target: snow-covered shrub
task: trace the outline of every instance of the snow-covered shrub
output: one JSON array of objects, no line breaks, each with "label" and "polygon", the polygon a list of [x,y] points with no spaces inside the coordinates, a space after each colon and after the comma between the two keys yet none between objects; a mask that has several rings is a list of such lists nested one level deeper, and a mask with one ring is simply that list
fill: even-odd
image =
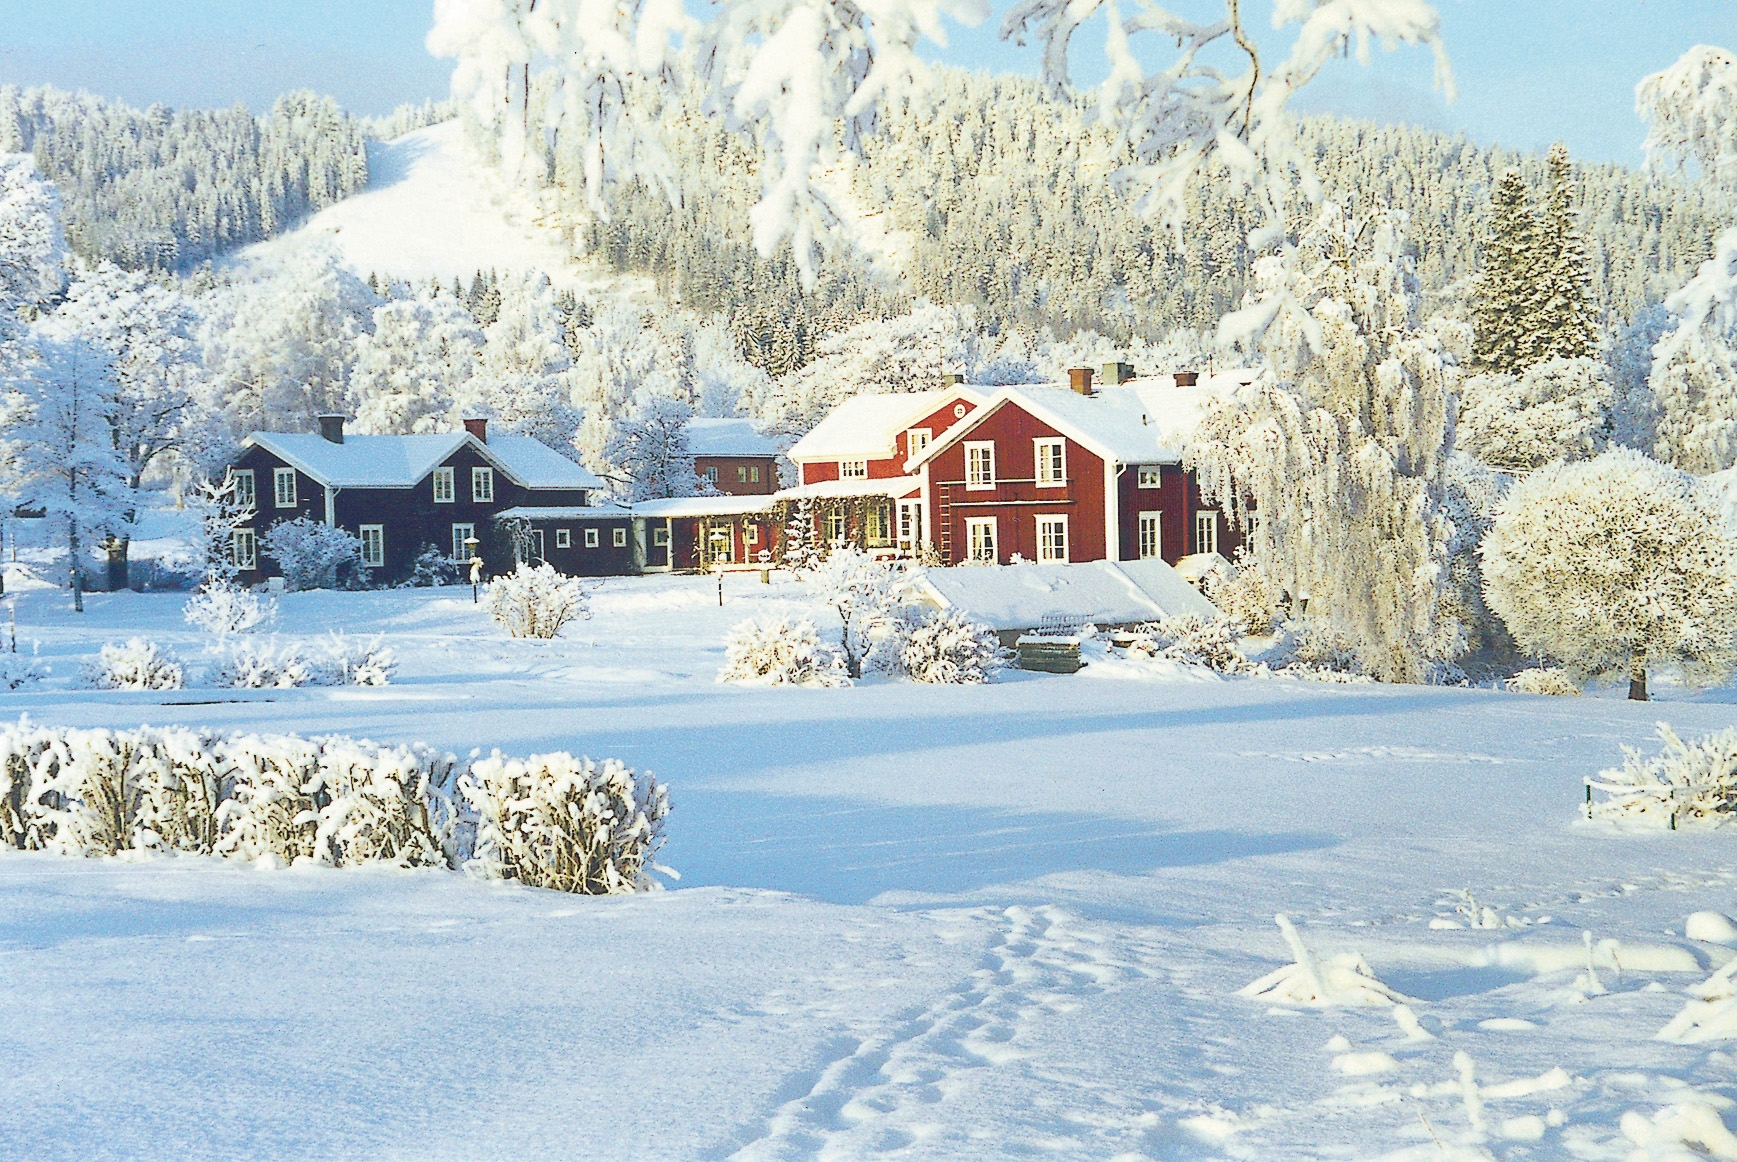
[{"label": "snow-covered shrub", "polygon": [[460,569],[440,547],[430,543],[422,546],[412,566],[411,584],[416,587],[436,587],[454,584],[460,580]]},{"label": "snow-covered shrub", "polygon": [[1187,665],[1201,666],[1226,673],[1245,673],[1253,668],[1238,649],[1238,643],[1244,637],[1242,624],[1226,616],[1204,617],[1193,613],[1165,618],[1136,627],[1130,649],[1161,659]]},{"label": "snow-covered shrub", "polygon": [[[886,641],[889,666],[919,682],[945,684],[980,684],[990,681],[995,673],[1007,666],[1008,654],[991,628],[975,622],[954,609],[921,611],[896,619]],[[877,646],[875,655],[878,660],[883,650]]]},{"label": "snow-covered shrub", "polygon": [[221,642],[230,635],[249,632],[271,624],[277,616],[277,603],[227,579],[213,579],[203,584],[186,603],[183,616],[186,622],[211,634]]},{"label": "snow-covered shrub", "polygon": [[1714,825],[1725,823],[1737,809],[1737,728],[1729,728],[1685,744],[1667,723],[1659,722],[1656,734],[1665,745],[1659,754],[1646,759],[1636,748],[1624,746],[1624,765],[1603,771],[1588,783],[1607,797],[1591,806],[1593,816],[1673,827],[1695,823]]},{"label": "snow-covered shrub", "polygon": [[367,581],[367,570],[361,563],[361,542],[355,535],[340,527],[302,517],[273,524],[261,539],[262,550],[277,562],[287,589],[294,591],[364,586]]},{"label": "snow-covered shrub", "polygon": [[292,643],[279,643],[275,637],[265,641],[238,640],[226,646],[215,676],[215,685],[245,689],[290,688],[313,684],[316,678],[316,669]]},{"label": "snow-covered shrub", "polygon": [[0,652],[0,689],[13,690],[40,681],[44,675],[42,667],[31,657],[19,653]]},{"label": "snow-covered shrub", "polygon": [[337,685],[386,686],[397,668],[394,650],[383,645],[383,634],[367,640],[353,640],[340,632],[333,632],[322,644],[313,666],[313,679],[317,684]]},{"label": "snow-covered shrub", "polygon": [[1204,580],[1205,594],[1227,617],[1243,626],[1247,634],[1264,637],[1272,633],[1281,616],[1280,594],[1274,589],[1249,555],[1239,549],[1233,569],[1227,571],[1217,570],[1208,573]]},{"label": "snow-covered shrub", "polygon": [[553,639],[568,622],[589,616],[583,586],[579,579],[564,576],[547,563],[533,566],[521,562],[513,573],[494,578],[489,584],[487,599],[490,616],[514,638]]},{"label": "snow-covered shrub", "polygon": [[1513,692],[1540,695],[1563,696],[1578,696],[1581,692],[1580,684],[1565,670],[1559,667],[1534,667],[1519,671],[1506,681],[1506,687]]},{"label": "snow-covered shrub", "polygon": [[780,617],[763,620],[748,619],[732,627],[726,640],[726,662],[718,675],[717,681],[789,685],[841,686],[850,684],[842,659],[835,650],[823,646],[813,621],[799,617]]},{"label": "snow-covered shrub", "polygon": [[459,783],[460,791],[480,816],[474,866],[490,875],[516,879],[525,884],[584,894],[616,894],[656,887],[649,874],[650,861],[663,842],[663,829],[669,806],[666,792],[649,773],[642,776],[613,759],[600,764],[562,752],[516,760],[495,754],[475,762]]},{"label": "snow-covered shrub", "polygon": [[852,546],[842,545],[833,548],[824,561],[812,567],[806,580],[810,591],[819,600],[833,609],[840,616],[840,644],[847,675],[853,679],[861,677],[863,664],[873,644],[873,633],[883,628],[903,600],[909,582],[904,569],[898,563],[880,560]]},{"label": "snow-covered shrub", "polygon": [[159,651],[155,643],[139,638],[133,638],[123,645],[105,644],[102,648],[98,660],[89,670],[90,681],[98,688],[124,690],[174,690],[183,688],[184,678],[182,667]]}]

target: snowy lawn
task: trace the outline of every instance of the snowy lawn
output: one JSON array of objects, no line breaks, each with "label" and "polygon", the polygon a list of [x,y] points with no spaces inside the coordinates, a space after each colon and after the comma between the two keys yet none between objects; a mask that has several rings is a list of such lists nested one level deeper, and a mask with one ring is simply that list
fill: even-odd
[{"label": "snowy lawn", "polygon": [[[1723,833],[1620,833],[1579,822],[1583,783],[1667,717],[1686,738],[1732,724],[1731,691],[1653,705],[1417,687],[1335,686],[1098,664],[1070,677],[1012,674],[985,688],[875,682],[834,690],[717,686],[725,629],[745,616],[806,610],[797,586],[729,576],[721,609],[712,578],[610,579],[592,586],[593,617],[554,642],[508,641],[460,589],[282,596],[280,636],[383,633],[401,662],[390,687],[102,692],[77,688],[77,669],[104,644],[147,635],[199,671],[204,637],[181,621],[182,594],[92,594],[82,619],[51,589],[16,596],[19,642],[53,671],[45,684],[0,696],[0,713],[68,725],[185,724],[354,735],[523,754],[556,748],[619,758],[668,782],[674,806],[663,860],[684,875],[670,891],[631,898],[585,899],[424,871],[263,871],[215,859],[96,861],[0,853],[0,1031],[11,1099],[0,1110],[0,1154],[32,1158],[648,1158],[1335,1157],[1660,1158],[1736,1094],[1727,1042],[1679,1045],[1652,1039],[1729,950],[1683,937],[1689,913],[1737,910],[1737,857]],[[1408,1034],[1388,1007],[1297,1009],[1239,997],[1236,990],[1292,960],[1272,916],[1288,912],[1317,960],[1353,950],[1410,1003],[1424,1034]],[[1587,978],[1583,930],[1595,939],[1596,980]]]}]

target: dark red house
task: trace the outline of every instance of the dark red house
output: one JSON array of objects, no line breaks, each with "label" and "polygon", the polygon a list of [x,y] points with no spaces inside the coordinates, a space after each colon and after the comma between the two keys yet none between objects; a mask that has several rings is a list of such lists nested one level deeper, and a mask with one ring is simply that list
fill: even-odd
[{"label": "dark red house", "polygon": [[688,421],[686,431],[689,450],[693,457],[695,475],[707,481],[717,492],[728,495],[769,495],[779,490],[777,460],[782,448],[779,440],[759,433],[748,420],[739,418],[695,418]]}]

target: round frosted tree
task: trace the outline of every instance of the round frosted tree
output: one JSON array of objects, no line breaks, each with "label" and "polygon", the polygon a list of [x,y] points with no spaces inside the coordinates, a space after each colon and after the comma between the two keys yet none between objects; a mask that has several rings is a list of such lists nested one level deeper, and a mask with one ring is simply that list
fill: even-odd
[{"label": "round frosted tree", "polygon": [[1510,489],[1481,548],[1487,600],[1522,646],[1591,675],[1629,669],[1631,698],[1646,700],[1648,665],[1671,661],[1708,676],[1728,673],[1737,659],[1737,548],[1718,510],[1693,477],[1626,449],[1582,463],[1554,465],[1537,471]]}]

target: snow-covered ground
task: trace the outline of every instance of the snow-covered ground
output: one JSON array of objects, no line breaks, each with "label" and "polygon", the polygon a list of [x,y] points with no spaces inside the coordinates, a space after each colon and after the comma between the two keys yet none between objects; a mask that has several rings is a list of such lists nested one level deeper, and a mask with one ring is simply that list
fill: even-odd
[{"label": "snow-covered ground", "polygon": [[449,285],[455,277],[468,284],[479,269],[504,272],[543,271],[555,285],[602,295],[642,298],[650,294],[651,281],[610,274],[592,263],[574,258],[560,222],[549,219],[523,192],[508,187],[491,168],[481,163],[464,137],[462,124],[455,120],[411,132],[390,142],[369,142],[370,183],[368,189],[315,214],[296,229],[277,238],[243,249],[232,262],[241,267],[272,267],[316,248],[332,247],[348,270],[365,279],[370,273],[420,281],[435,277]]},{"label": "snow-covered ground", "polygon": [[[1582,782],[1667,718],[1687,737],[1732,723],[1732,690],[1650,705],[1422,687],[1337,686],[1098,664],[1072,677],[1016,674],[982,689],[876,682],[830,691],[716,685],[725,627],[746,615],[801,607],[799,587],[750,575],[713,578],[613,578],[593,585],[591,618],[554,643],[505,640],[461,589],[284,595],[279,632],[302,639],[336,628],[385,634],[401,666],[390,687],[119,694],[77,688],[76,670],[104,642],[144,633],[198,668],[202,639],[179,619],[184,594],[93,594],[81,619],[61,591],[13,585],[20,645],[53,670],[46,684],[0,696],[0,713],[72,725],[188,724],[360,735],[525,753],[555,748],[621,758],[668,781],[675,807],[662,860],[683,873],[673,890],[632,898],[582,899],[425,871],[257,869],[216,860],[95,861],[0,853],[0,1042],[9,1099],[0,1105],[0,1155],[27,1158],[1309,1158],[1673,1158],[1654,1115],[1702,1125],[1737,1094],[1730,1045],[1653,1040],[1729,949],[1683,936],[1689,913],[1737,910],[1737,855],[1721,833],[1620,833],[1581,822]],[[1272,916],[1285,911],[1317,958],[1355,951],[1410,1004],[1423,1033],[1408,1033],[1389,1007],[1296,1009],[1236,994],[1291,959]],[[1599,991],[1585,978],[1585,931],[1595,940]]]}]

